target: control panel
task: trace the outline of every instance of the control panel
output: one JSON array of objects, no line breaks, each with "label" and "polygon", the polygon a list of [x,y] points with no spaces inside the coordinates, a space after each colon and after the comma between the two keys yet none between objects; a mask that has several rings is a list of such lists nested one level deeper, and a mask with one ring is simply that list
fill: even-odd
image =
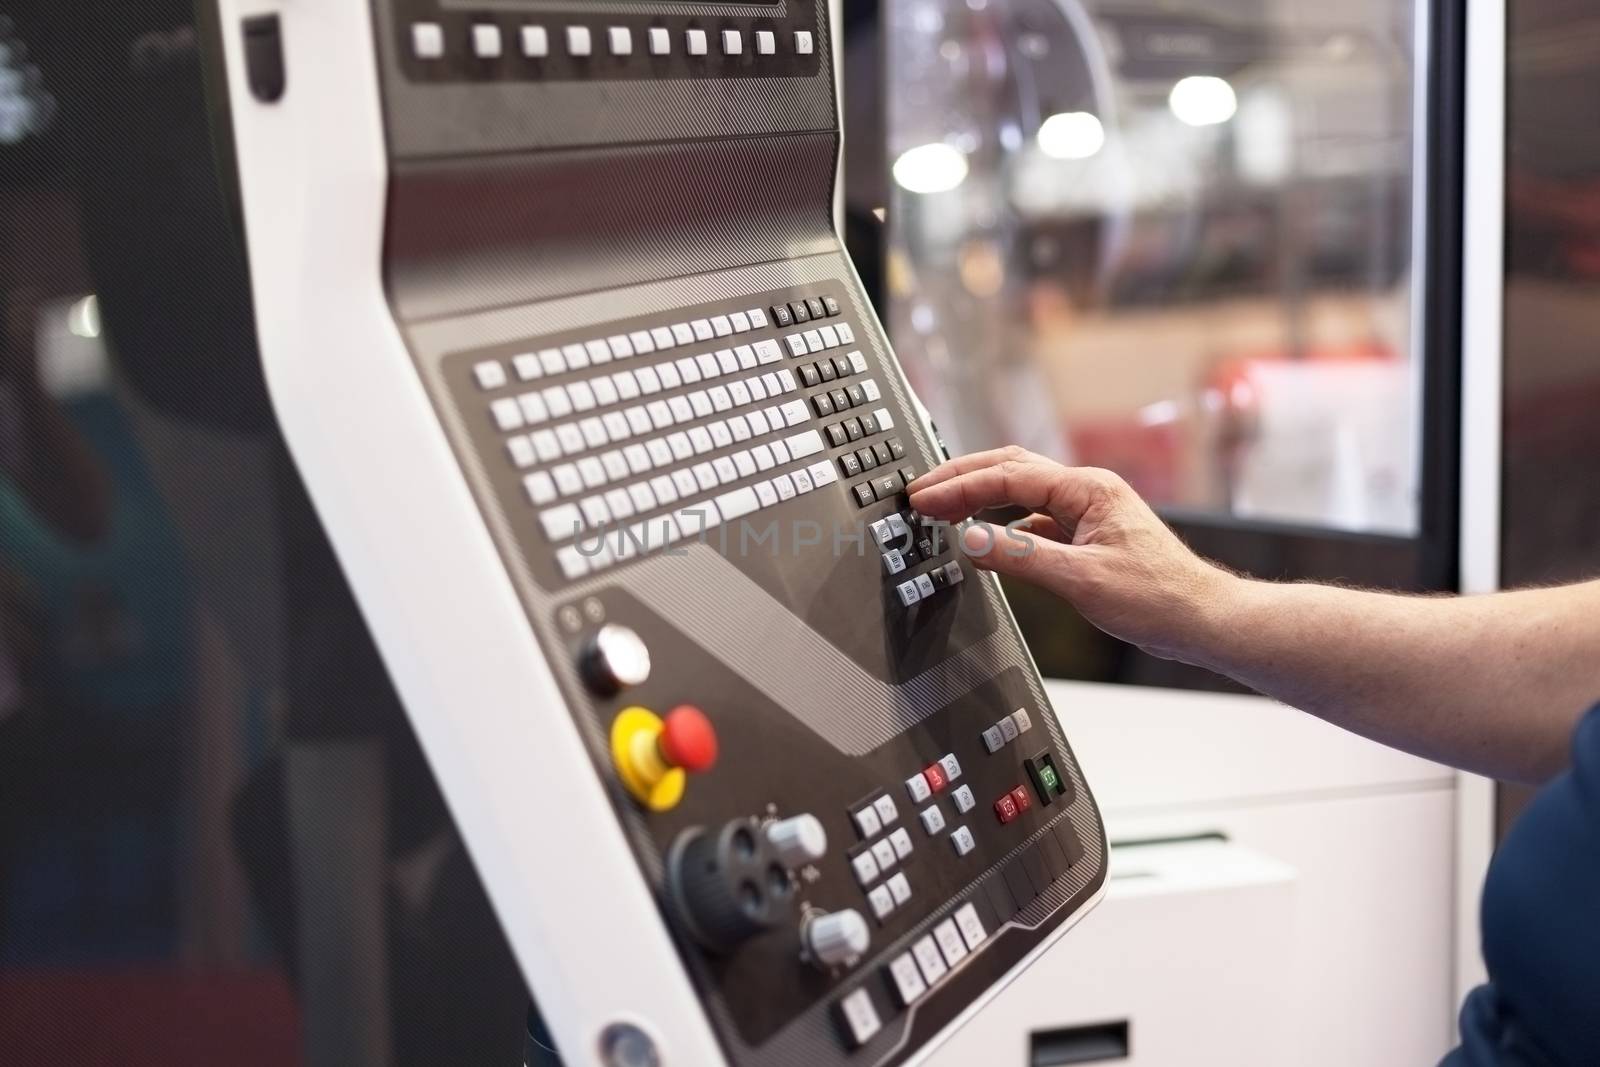
[{"label": "control panel", "polygon": [[997,583],[962,554],[955,532],[912,509],[906,487],[944,458],[833,228],[839,140],[827,6],[821,0],[734,4],[553,0],[330,0],[284,17],[282,92],[252,97],[243,72],[231,84],[263,360],[289,443],[555,1040],[572,1063],[605,1061],[617,1041],[671,1063],[897,1065],[917,1058],[1099,899],[1108,857],[1101,817]]}]

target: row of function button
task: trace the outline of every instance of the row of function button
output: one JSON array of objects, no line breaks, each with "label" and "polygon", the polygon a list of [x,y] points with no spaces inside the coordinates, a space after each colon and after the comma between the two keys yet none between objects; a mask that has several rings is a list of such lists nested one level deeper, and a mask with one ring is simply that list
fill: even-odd
[{"label": "row of function button", "polygon": [[795,324],[804,323],[811,320],[837,316],[841,314],[841,306],[832,296],[821,296],[792,301],[784,304],[771,305],[770,309],[774,323],[781,328]]},{"label": "row of function button", "polygon": [[[981,945],[988,936],[975,906],[969,902],[958,907],[953,914],[935,924],[931,932],[914,943],[909,951],[898,956],[889,963],[885,973],[894,995],[894,1006],[902,1009],[911,1007]],[[839,1016],[847,1042],[853,1047],[859,1047],[874,1037],[882,1028],[881,1017],[869,987],[864,985],[844,996],[839,1003]]]},{"label": "row of function button", "polygon": [[983,731],[981,737],[987,751],[992,754],[1030,730],[1032,725],[1031,717],[1025,708],[1018,708]]},{"label": "row of function button", "polygon": [[[467,44],[473,57],[483,61],[501,59],[508,51],[502,26],[491,21],[473,23]],[[442,60],[449,48],[444,26],[435,22],[418,22],[411,25],[412,52],[419,60]],[[522,56],[533,61],[550,58],[554,45],[548,28],[541,24],[522,24],[517,27],[517,44]],[[593,28],[582,24],[565,26],[557,40],[567,56],[583,60],[598,54]],[[604,51],[615,58],[635,55],[634,31],[626,25],[605,26]],[[663,57],[674,54],[674,33],[660,26],[646,28],[644,46],[650,56]],[[705,28],[691,27],[682,31],[682,53],[694,57],[706,57],[711,51],[711,36]],[[740,56],[746,53],[746,34],[741,29],[723,28],[716,36],[724,56]],[[774,31],[762,29],[749,33],[749,45],[755,54],[769,56],[777,54],[780,39]],[[813,32],[799,29],[789,37],[789,46],[796,55],[812,55],[817,47]]]},{"label": "row of function button", "polygon": [[[526,381],[624,359],[767,328],[768,321],[765,309],[757,308],[602,337],[511,357],[512,366],[519,380]],[[475,364],[473,371],[478,386],[485,391],[497,390],[508,383],[505,364],[498,360],[486,360]]]}]

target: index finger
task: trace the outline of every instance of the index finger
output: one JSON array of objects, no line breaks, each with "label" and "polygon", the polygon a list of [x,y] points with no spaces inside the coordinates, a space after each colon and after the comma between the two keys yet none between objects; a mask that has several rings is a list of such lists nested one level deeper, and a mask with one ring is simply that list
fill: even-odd
[{"label": "index finger", "polygon": [[995,449],[961,455],[948,459],[924,475],[916,479],[907,490],[913,492],[943,482],[960,474],[964,474],[1008,460],[1042,460],[1042,458],[1015,444]]},{"label": "index finger", "polygon": [[987,462],[964,471],[954,471],[942,481],[924,485],[920,479],[911,495],[912,506],[921,514],[956,522],[986,508],[1011,505],[1047,512],[1066,528],[1073,528],[1104,486],[1096,470],[1066,467],[1040,458],[1017,459],[1008,457]]}]

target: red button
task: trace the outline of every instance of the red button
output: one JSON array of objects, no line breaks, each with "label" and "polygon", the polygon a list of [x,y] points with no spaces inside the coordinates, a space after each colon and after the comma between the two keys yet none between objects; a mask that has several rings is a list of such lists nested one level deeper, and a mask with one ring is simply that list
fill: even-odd
[{"label": "red button", "polygon": [[1025,787],[1020,785],[1007,794],[1014,803],[1018,813],[1029,810],[1032,805],[1032,799]]},{"label": "red button", "polygon": [[1003,824],[1007,824],[1015,819],[1019,814],[1018,809],[1012,794],[1006,794],[994,803],[994,809],[999,820]]},{"label": "red button", "polygon": [[658,748],[663,758],[670,766],[679,767],[691,773],[699,773],[710,769],[716,762],[719,745],[714,729],[702,710],[690,705],[681,705],[671,710],[664,718]]},{"label": "red button", "polygon": [[942,791],[947,786],[947,779],[941,765],[935,762],[924,769],[923,774],[931,790],[935,793]]}]

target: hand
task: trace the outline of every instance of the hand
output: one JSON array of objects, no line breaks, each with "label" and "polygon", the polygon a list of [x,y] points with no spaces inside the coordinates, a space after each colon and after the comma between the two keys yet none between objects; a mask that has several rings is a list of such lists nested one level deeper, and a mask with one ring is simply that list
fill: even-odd
[{"label": "hand", "polygon": [[977,522],[963,534],[964,547],[975,566],[1035,583],[1072,603],[1090,621],[1108,633],[1165,659],[1187,659],[1224,603],[1239,579],[1192,553],[1120,477],[1103,469],[1066,467],[1016,446],[954,458],[911,484],[911,504],[919,513],[953,523],[988,507],[1021,506],[1035,513],[1012,529]]}]

